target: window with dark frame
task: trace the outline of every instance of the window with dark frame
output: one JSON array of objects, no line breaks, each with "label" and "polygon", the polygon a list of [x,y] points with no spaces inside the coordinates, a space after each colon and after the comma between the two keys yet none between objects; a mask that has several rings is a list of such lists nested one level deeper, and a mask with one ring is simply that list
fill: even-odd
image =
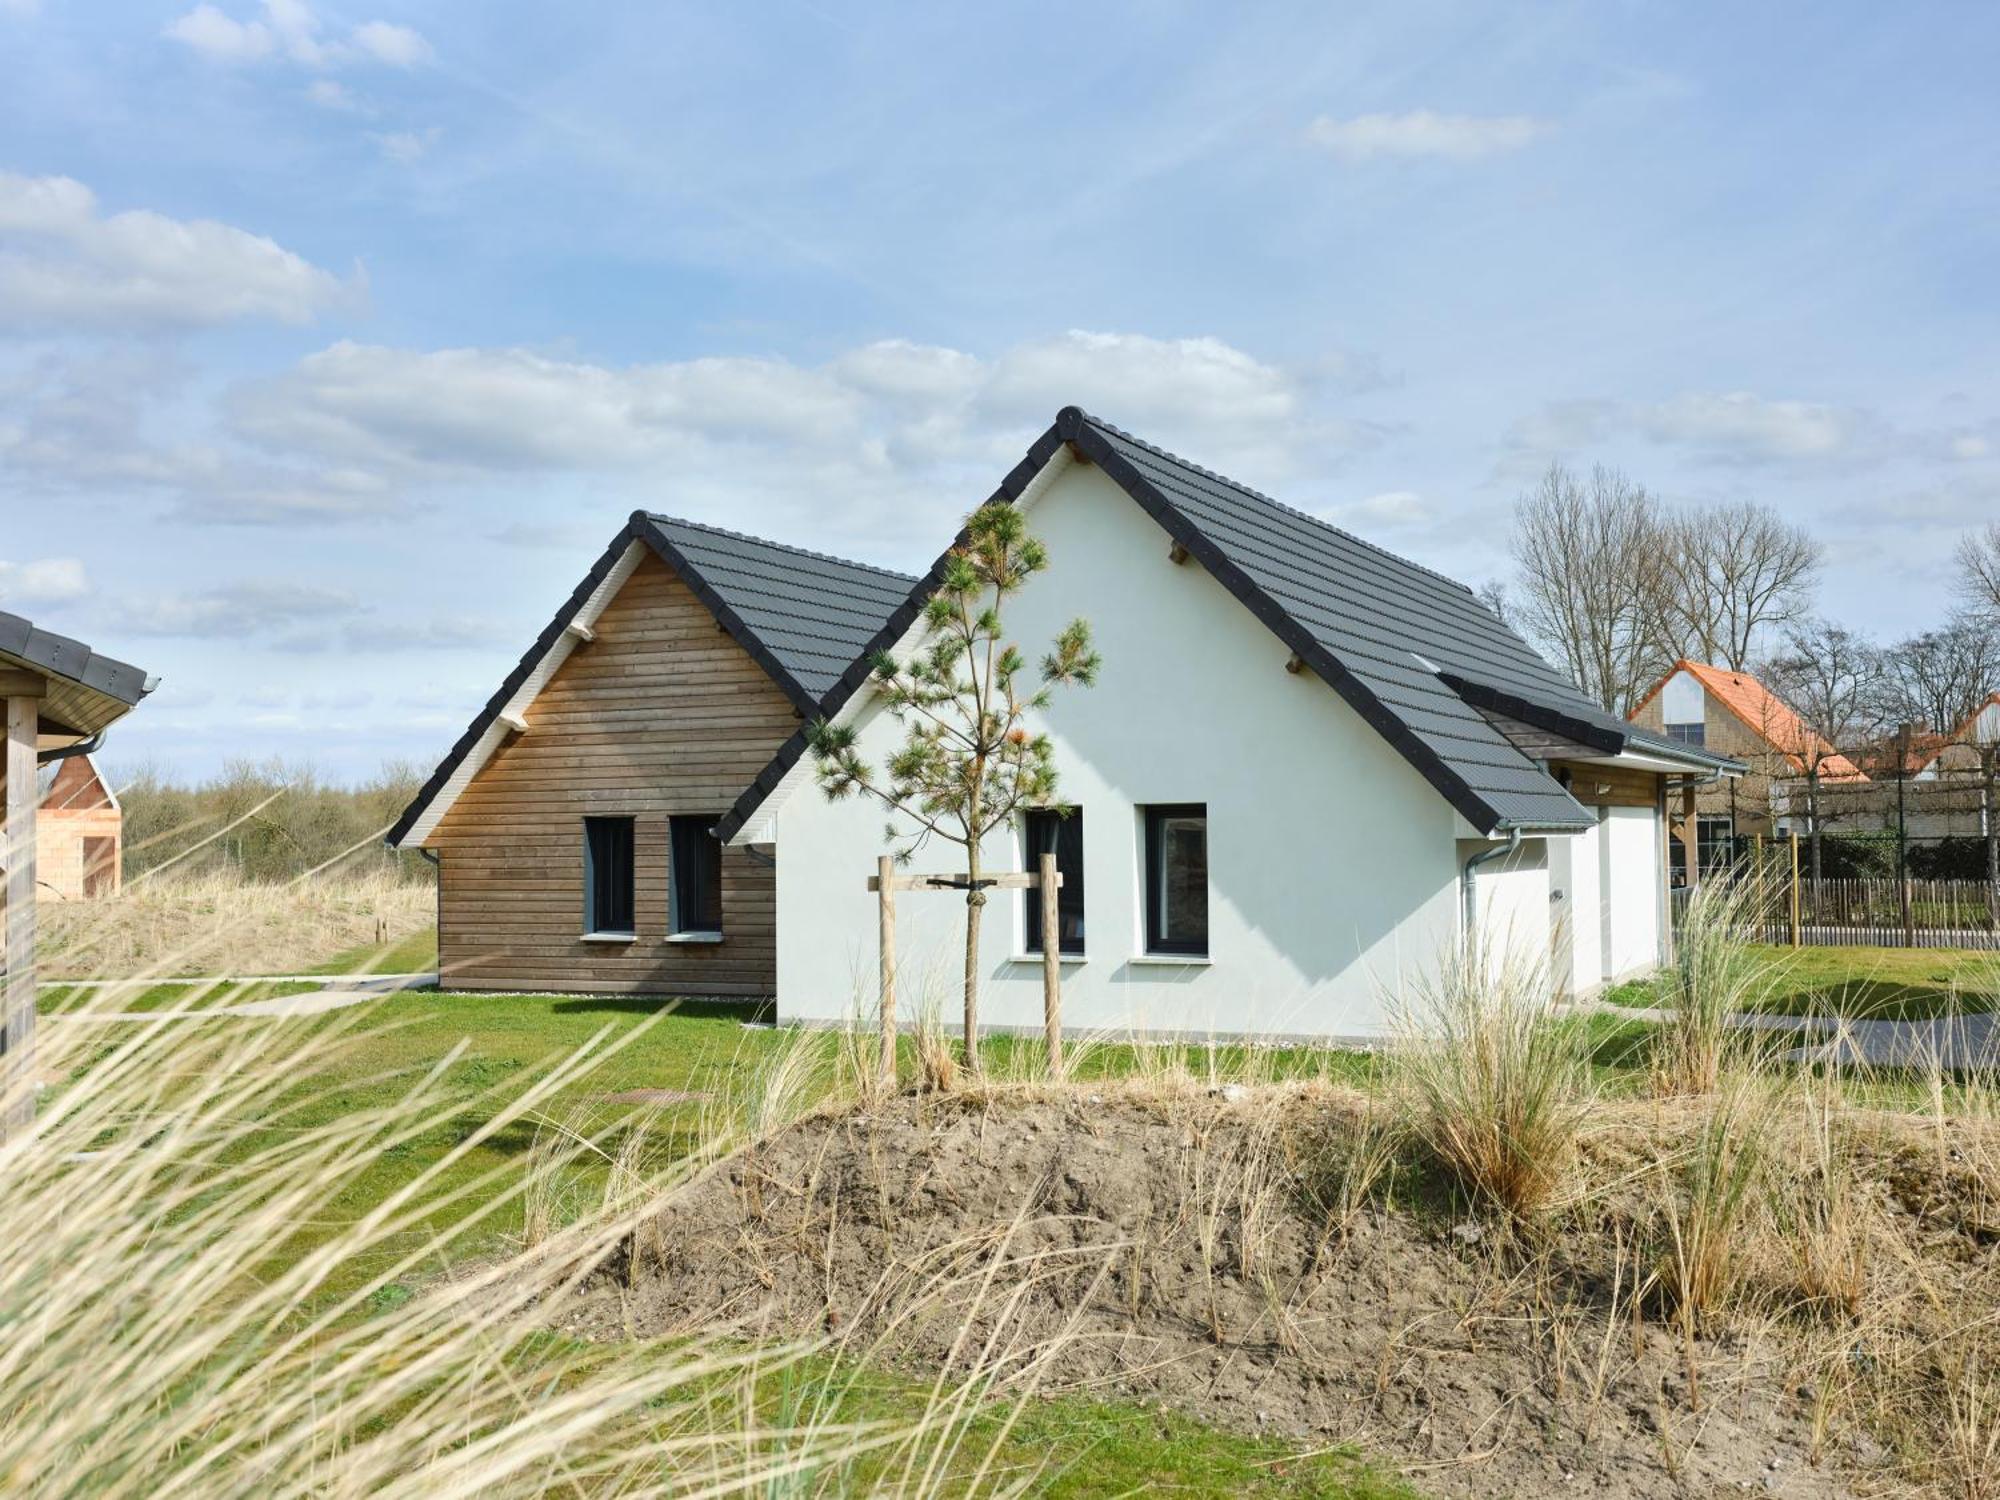
[{"label": "window with dark frame", "polygon": [[589,934],[631,935],[635,933],[633,860],[634,840],[634,819],[628,816],[594,816],[585,818],[585,918]]},{"label": "window with dark frame", "polygon": [[720,934],[722,927],[721,845],[712,831],[720,819],[720,814],[674,816],[669,819],[671,851],[670,892],[671,931],[675,934]]},{"label": "window with dark frame", "polygon": [[[1062,882],[1058,890],[1058,953],[1083,955],[1085,948],[1085,915],[1083,858],[1083,823],[1081,809],[1072,808],[1066,816],[1052,810],[1038,809],[1027,812],[1024,822],[1026,868],[1031,872],[1039,871],[1042,854],[1053,851]],[[1036,954],[1043,952],[1041,891],[1031,887],[1025,894],[1024,952]]]},{"label": "window with dark frame", "polygon": [[1666,736],[1672,741],[1698,748],[1705,748],[1705,723],[1700,721],[1679,723],[1669,723],[1665,725]]},{"label": "window with dark frame", "polygon": [[1208,954],[1206,812],[1205,804],[1152,806],[1146,809],[1145,838],[1146,858],[1147,950],[1159,954],[1204,955]]}]

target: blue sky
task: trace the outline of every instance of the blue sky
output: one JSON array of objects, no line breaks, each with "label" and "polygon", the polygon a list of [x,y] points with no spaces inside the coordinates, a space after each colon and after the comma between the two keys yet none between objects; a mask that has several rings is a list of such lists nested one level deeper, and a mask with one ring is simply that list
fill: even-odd
[{"label": "blue sky", "polygon": [[1072,402],[1471,583],[1504,576],[1511,501],[1550,459],[1613,462],[1672,502],[1757,498],[1810,525],[1829,549],[1821,607],[1882,636],[1922,629],[1948,609],[1953,541],[2000,511],[2000,177],[1994,173],[2000,12],[1983,5],[1498,4],[1017,6],[303,4],[303,0],[0,0],[0,604],[161,673],[166,686],[119,730],[113,760],[199,775],[235,753],[309,760],[343,778],[448,745],[632,508],[655,508],[887,564],[919,569],[1063,403]]}]

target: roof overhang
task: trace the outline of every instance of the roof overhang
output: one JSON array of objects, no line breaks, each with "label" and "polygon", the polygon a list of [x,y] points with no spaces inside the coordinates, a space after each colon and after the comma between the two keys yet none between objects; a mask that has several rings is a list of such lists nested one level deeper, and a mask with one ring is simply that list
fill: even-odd
[{"label": "roof overhang", "polygon": [[579,644],[588,638],[597,618],[637,567],[650,545],[629,525],[622,530],[442,762],[386,836],[386,843],[397,848],[422,847],[477,773],[482,770],[506,739],[526,725],[525,710]]},{"label": "roof overhang", "polygon": [[31,680],[39,699],[38,750],[64,749],[95,737],[135,707],[157,684],[157,680],[133,665],[99,654],[81,641],[37,628],[24,617],[0,611],[0,674]]}]

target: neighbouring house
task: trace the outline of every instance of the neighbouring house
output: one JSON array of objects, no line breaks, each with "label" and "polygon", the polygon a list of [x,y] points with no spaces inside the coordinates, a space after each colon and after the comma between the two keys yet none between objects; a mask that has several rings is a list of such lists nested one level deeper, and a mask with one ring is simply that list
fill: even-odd
[{"label": "neighbouring house", "polygon": [[1988,802],[1995,797],[1985,784],[1989,774],[2000,782],[2000,693],[1992,693],[1957,725],[1944,733],[1906,729],[1857,758],[1875,781],[1875,794],[1848,810],[1848,824],[1871,831],[1895,831],[1900,825],[1913,841],[1984,836]]},{"label": "neighbouring house", "polygon": [[913,578],[643,511],[633,515],[435,771],[387,837],[395,847],[426,849],[437,862],[441,977],[445,988],[768,997],[775,988],[773,867],[754,849],[723,849],[712,830],[909,592]]},{"label": "neighbouring house", "polygon": [[[1645,694],[1629,716],[1634,724],[1676,743],[1706,749],[1743,763],[1744,774],[1697,788],[1694,799],[1699,867],[1712,870],[1730,862],[1739,838],[1787,834],[1805,814],[1800,785],[1815,766],[1823,793],[1822,819],[1831,826],[1860,809],[1849,790],[1867,786],[1869,778],[1855,762],[1809,728],[1793,708],[1749,673],[1683,658]],[[1674,837],[1685,841],[1684,810],[1674,809]]]},{"label": "neighbouring house", "polygon": [[[38,869],[47,822],[41,812],[44,767],[55,766],[52,785],[63,786],[69,761],[85,759],[111,726],[153,690],[157,681],[131,665],[100,655],[80,641],[38,628],[22,616],[0,611],[0,745],[0,800],[5,807],[4,839],[0,841],[0,862],[5,872],[5,1016],[0,1018],[0,1049],[5,1049],[5,1090],[0,1092],[0,1113],[7,1129],[32,1117],[33,1101],[24,1081],[33,1077],[36,1004],[35,955],[36,915],[42,881]],[[93,770],[89,777],[109,797]]]},{"label": "neighbouring house", "polygon": [[[1067,407],[991,497],[1023,508],[1052,559],[1006,606],[1009,636],[1036,650],[1078,614],[1088,617],[1104,662],[1095,688],[1061,693],[1044,715],[1070,816],[1032,814],[985,852],[989,869],[1026,868],[1030,850],[1053,846],[1064,875],[1058,922],[1065,1019],[1073,1028],[1211,1035],[1374,1037],[1390,1027],[1395,995],[1469,929],[1552,958],[1562,987],[1580,993],[1657,965],[1669,940],[1665,914],[1666,805],[1690,785],[1744,770],[1723,750],[1670,738],[1600,711],[1461,585]],[[875,997],[876,898],[865,885],[884,846],[884,811],[864,798],[824,799],[801,725],[735,801],[717,831],[732,851],[763,861],[775,882],[776,1009],[783,1020],[825,1024],[868,1015]],[[1024,893],[1009,890],[989,905],[983,931],[984,1020],[999,1028],[1038,1028],[1041,1019],[1040,938]],[[854,730],[861,755],[879,765],[902,731],[871,686],[872,655],[917,644],[922,603],[946,564],[943,556],[853,656],[816,711]],[[953,1006],[964,905],[950,893],[899,896],[897,953],[904,1005]],[[912,855],[913,872],[951,872],[960,851],[934,840]],[[572,828],[565,870],[583,858]]]},{"label": "neighbouring house", "polygon": [[84,752],[41,766],[37,822],[38,888],[44,897],[73,900],[117,894],[122,884],[122,807],[91,754]]}]

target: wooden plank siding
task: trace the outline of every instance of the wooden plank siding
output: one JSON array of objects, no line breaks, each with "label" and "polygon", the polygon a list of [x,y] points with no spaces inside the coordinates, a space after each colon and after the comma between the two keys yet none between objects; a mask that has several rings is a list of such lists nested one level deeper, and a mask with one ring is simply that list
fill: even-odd
[{"label": "wooden plank siding", "polygon": [[1575,800],[1585,806],[1657,807],[1663,776],[1654,771],[1599,764],[1551,761],[1548,768],[1553,776],[1568,771],[1568,789]]},{"label": "wooden plank siding", "polygon": [[[788,698],[659,557],[648,554],[594,624],[596,640],[579,645],[525,711],[526,733],[510,735],[452,805],[427,843],[440,856],[440,958],[444,988],[742,996],[769,996],[775,989],[775,873],[744,849],[723,850],[722,941],[713,945],[669,943],[669,817],[686,814],[721,816],[799,725]],[[584,816],[633,816],[636,939],[628,943],[584,941]]]}]

